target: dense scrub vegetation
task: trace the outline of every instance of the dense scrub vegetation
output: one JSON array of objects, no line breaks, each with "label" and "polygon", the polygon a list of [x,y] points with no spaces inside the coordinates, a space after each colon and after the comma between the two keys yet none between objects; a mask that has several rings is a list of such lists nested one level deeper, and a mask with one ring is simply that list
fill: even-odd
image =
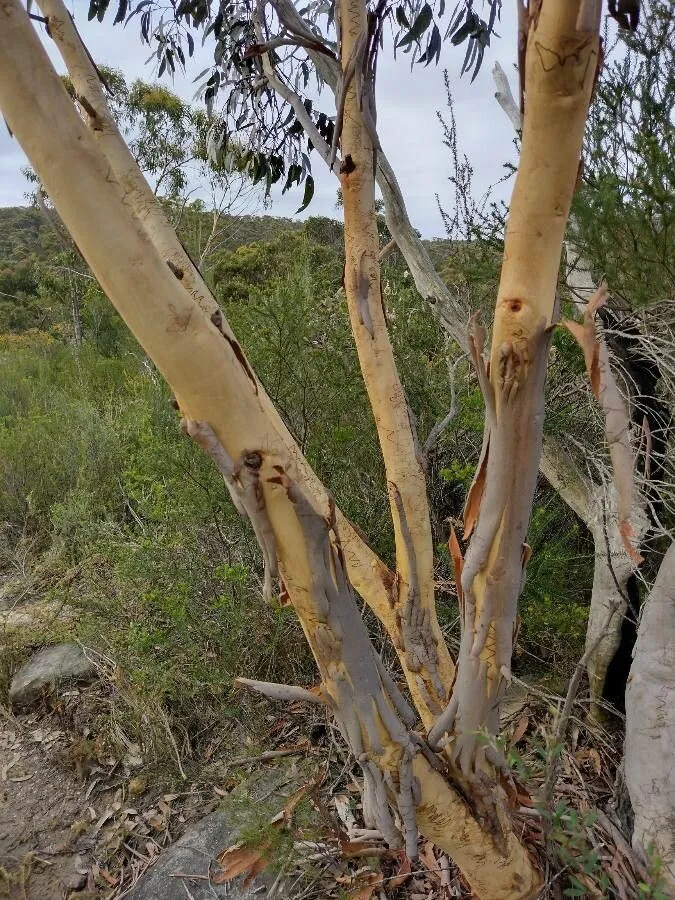
[{"label": "dense scrub vegetation", "polygon": [[[203,723],[235,710],[242,698],[231,693],[234,675],[312,682],[313,667],[294,617],[285,609],[260,606],[261,566],[251,531],[233,509],[225,488],[212,478],[210,461],[181,435],[166,387],[71,248],[64,248],[37,209],[4,209],[0,218],[2,321],[0,384],[0,492],[3,569],[32,593],[67,603],[79,612],[71,631],[112,661],[129,709],[170,710],[173,718],[194,734]],[[219,250],[208,262],[211,283],[259,375],[305,453],[349,517],[373,538],[375,548],[386,560],[392,557],[392,537],[381,458],[351,338],[342,293],[341,225],[315,217],[299,228],[277,219],[272,240],[269,218],[237,220],[234,232],[246,238],[238,247]],[[582,649],[592,570],[588,541],[577,521],[543,483],[531,535],[536,558],[528,576],[519,651],[521,671],[543,672],[552,662],[559,677],[568,672]],[[451,405],[447,362],[458,354],[446,345],[427,305],[417,296],[401,260],[395,254],[385,263],[384,294],[400,369],[422,440]],[[430,457],[430,481],[442,593],[441,615],[452,639],[458,639],[457,607],[447,550],[448,519],[459,517],[478,454],[483,417],[481,396],[465,362],[460,361],[457,380],[459,411]],[[76,293],[84,330],[80,349],[73,344],[72,293]],[[6,678],[19,642],[38,640],[29,633],[5,644],[3,665]]]}]

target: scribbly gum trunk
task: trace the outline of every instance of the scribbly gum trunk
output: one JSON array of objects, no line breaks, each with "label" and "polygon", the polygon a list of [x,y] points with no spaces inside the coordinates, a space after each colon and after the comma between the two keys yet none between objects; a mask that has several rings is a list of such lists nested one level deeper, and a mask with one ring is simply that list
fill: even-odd
[{"label": "scribbly gum trunk", "polygon": [[444,744],[468,778],[478,771],[487,772],[500,759],[488,739],[498,731],[500,700],[508,683],[518,600],[529,555],[526,539],[541,452],[546,366],[552,324],[556,317],[556,288],[564,233],[578,171],[583,132],[598,60],[600,0],[546,0],[530,3],[524,78],[524,117],[521,156],[509,213],[489,363],[483,357],[485,330],[476,318],[471,323],[471,349],[486,407],[486,430],[480,462],[465,508],[465,537],[472,537],[465,559],[456,561],[461,573],[462,633],[457,680],[450,705],[430,733],[431,743]]},{"label": "scribbly gum trunk", "polygon": [[[386,471],[396,547],[396,576],[390,600],[400,629],[394,639],[414,702],[427,729],[447,703],[455,670],[437,621],[434,596],[433,545],[424,471],[405,395],[398,375],[387,330],[380,285],[379,244],[375,208],[375,135],[367,120],[370,91],[366,58],[357,62],[357,74],[351,79],[345,100],[341,146],[343,161],[341,180],[344,205],[345,249],[345,288],[351,324],[366,387],[374,416]],[[343,73],[358,53],[358,46],[367,46],[368,22],[364,0],[340,0],[339,9],[341,66]]]}]

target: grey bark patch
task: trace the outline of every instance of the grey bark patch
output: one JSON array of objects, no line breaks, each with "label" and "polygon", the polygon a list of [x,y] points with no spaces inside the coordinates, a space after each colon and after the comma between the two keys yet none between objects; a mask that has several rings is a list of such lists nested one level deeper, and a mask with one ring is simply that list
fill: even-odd
[{"label": "grey bark patch", "polygon": [[94,667],[77,644],[63,643],[41,649],[17,672],[12,681],[9,692],[9,698],[12,703],[19,705],[27,705],[39,698],[44,691],[55,688],[62,682],[91,680],[95,673]]}]

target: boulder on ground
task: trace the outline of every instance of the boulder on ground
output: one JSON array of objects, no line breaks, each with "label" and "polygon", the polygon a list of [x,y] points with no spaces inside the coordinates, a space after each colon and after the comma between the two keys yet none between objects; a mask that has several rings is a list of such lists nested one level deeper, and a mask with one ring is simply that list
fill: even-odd
[{"label": "boulder on ground", "polygon": [[35,653],[27,663],[17,672],[12,681],[9,692],[9,700],[16,705],[28,705],[38,699],[46,691],[52,690],[66,682],[91,680],[95,675],[95,668],[78,644],[71,643],[63,643],[43,648]]},{"label": "boulder on ground", "polygon": [[245,888],[242,877],[223,885],[214,884],[210,879],[219,868],[214,858],[237,839],[233,829],[230,815],[225,811],[218,810],[207,816],[187,831],[182,838],[163,852],[157,861],[142,877],[128,896],[128,900],[184,900],[189,897],[199,900],[222,898],[229,900],[258,900],[266,895],[265,878],[260,876]]},{"label": "boulder on ground", "polygon": [[[245,874],[221,885],[215,884],[210,879],[221,870],[216,858],[224,850],[236,844],[243,828],[250,831],[250,810],[257,810],[271,794],[280,809],[292,794],[311,779],[311,764],[300,759],[279,760],[276,766],[258,770],[249,778],[241,783],[223,803],[221,808],[211,813],[187,831],[182,838],[163,852],[155,863],[140,879],[128,895],[128,900],[183,900],[189,897],[199,900],[214,900],[221,897],[230,900],[262,900],[276,880],[275,871],[263,871],[244,887]],[[283,884],[277,884],[274,893],[276,900],[290,898]]]}]

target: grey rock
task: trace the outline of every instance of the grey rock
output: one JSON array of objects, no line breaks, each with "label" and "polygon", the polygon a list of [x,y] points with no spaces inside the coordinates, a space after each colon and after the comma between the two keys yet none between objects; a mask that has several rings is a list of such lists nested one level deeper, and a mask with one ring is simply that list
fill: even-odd
[{"label": "grey rock", "polygon": [[80,891],[86,886],[88,874],[88,868],[84,863],[82,858],[78,853],[72,861],[72,870],[66,875],[61,877],[61,882],[64,888],[68,891]]},{"label": "grey rock", "polygon": [[87,880],[87,873],[83,873],[75,872],[62,879],[62,883],[65,888],[70,891],[78,891],[85,887]]},{"label": "grey rock", "polygon": [[[182,838],[162,853],[156,863],[145,873],[127,896],[129,900],[185,900],[189,895],[196,900],[215,900],[220,897],[229,900],[260,900],[267,897],[276,876],[274,872],[263,872],[244,888],[244,875],[224,885],[213,884],[206,876],[215,874],[219,867],[215,859],[223,850],[237,842],[239,830],[247,825],[239,807],[244,797],[250,809],[265,803],[265,798],[272,793],[280,810],[286,800],[307,778],[307,770],[301,761],[281,763],[270,769],[259,770],[246,781],[242,783],[224,803],[222,808],[208,815],[185,833]],[[291,900],[281,885],[276,886],[273,900]],[[200,876],[194,879],[174,877],[177,872]]]},{"label": "grey rock", "polygon": [[45,690],[52,689],[64,682],[91,680],[95,674],[94,667],[77,644],[71,643],[64,643],[43,648],[33,655],[29,661],[17,672],[12,681],[9,692],[9,698],[12,703],[19,705],[28,705],[40,697]]},{"label": "grey rock", "polygon": [[[213,900],[220,897],[229,900],[258,900],[267,896],[271,880],[263,875],[258,877],[247,888],[243,886],[243,877],[238,878],[225,885],[214,884],[203,876],[214,875],[218,868],[215,857],[237,840],[227,811],[215,811],[188,830],[182,838],[166,850],[152,867],[140,880],[128,896],[128,900],[184,900],[190,895],[196,900]],[[175,877],[177,873],[196,876],[195,878]]]}]

